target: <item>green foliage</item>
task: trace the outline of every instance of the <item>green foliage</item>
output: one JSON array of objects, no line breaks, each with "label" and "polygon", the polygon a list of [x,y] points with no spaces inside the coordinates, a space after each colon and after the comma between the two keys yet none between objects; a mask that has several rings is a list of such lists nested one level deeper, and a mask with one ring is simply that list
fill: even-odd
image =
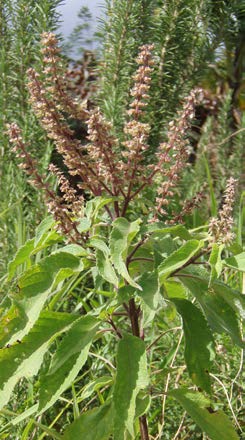
[{"label": "green foliage", "polygon": [[[139,438],[139,424],[144,427],[144,413],[151,408],[147,388],[152,382],[153,389],[159,378],[154,373],[154,354],[161,336],[161,324],[164,314],[164,303],[175,306],[183,324],[185,344],[184,355],[190,381],[209,394],[214,392],[209,374],[213,369],[215,332],[225,333],[231,337],[234,343],[243,346],[240,332],[239,317],[245,314],[244,297],[219,280],[217,270],[210,279],[211,269],[199,270],[195,264],[201,257],[208,261],[209,253],[203,238],[197,238],[199,233],[183,233],[184,229],[152,227],[146,238],[142,240],[145,228],[138,220],[130,222],[124,218],[117,218],[109,227],[109,234],[98,235],[96,228],[86,246],[69,245],[53,251],[35,263],[31,256],[43,252],[43,246],[50,250],[53,243],[46,238],[51,237],[54,226],[49,217],[37,229],[36,237],[18,252],[10,267],[10,283],[18,268],[22,268],[17,280],[20,291],[14,295],[11,306],[6,310],[1,319],[2,328],[7,323],[8,338],[2,343],[11,345],[1,350],[1,367],[0,400],[5,406],[21,377],[38,378],[36,399],[39,405],[30,406],[30,414],[35,417],[41,414],[46,417],[48,413],[61,405],[61,398],[72,386],[77,394],[78,408],[97,391],[98,399],[91,400],[95,403],[75,418],[64,431],[64,439],[80,436],[109,439],[112,434],[114,438]],[[180,389],[169,391],[183,406],[193,419],[213,440],[217,439],[225,425],[231,438],[238,438],[229,420],[222,411],[209,411],[210,404],[208,399],[199,393]],[[91,282],[89,272],[97,267],[101,277],[97,288],[90,287],[92,308],[82,312],[83,316],[79,316],[73,309],[68,313],[62,310],[64,301],[58,296],[53,312],[48,311],[53,297],[70,280],[75,280],[78,273],[87,277],[87,287]],[[104,366],[96,367],[95,375],[79,392],[79,376],[89,362],[90,353],[96,357],[97,343],[99,347],[98,361]],[[156,244],[162,245],[159,237],[169,238],[172,232],[176,247],[169,254],[155,260],[156,268],[152,273],[152,257]],[[101,354],[111,342],[117,353],[115,370],[113,358]],[[145,257],[145,266],[135,266],[137,258]],[[109,263],[109,274],[100,259]],[[192,303],[188,291],[195,297],[196,303]],[[109,376],[102,377],[107,366],[109,370]],[[19,421],[28,419],[28,411]],[[139,337],[144,329],[145,341]],[[138,319],[142,307],[143,319]],[[171,331],[171,319],[166,330]],[[158,289],[161,282],[165,290]],[[112,328],[107,336],[108,324]],[[47,359],[51,349],[52,359]],[[51,428],[44,425],[44,431]],[[237,270],[244,269],[238,264]],[[230,263],[226,258],[224,265]],[[146,357],[150,349],[152,354]],[[113,276],[109,275],[113,268]],[[115,282],[119,283],[119,291]],[[149,369],[152,373],[149,379]],[[101,265],[105,271],[105,277]]]},{"label": "green foliage", "polygon": [[221,438],[225,440],[231,439],[234,440],[238,440],[239,438],[237,434],[235,433],[232,425],[230,421],[225,414],[221,411],[214,411],[210,406],[210,401],[205,396],[200,393],[190,391],[186,389],[179,389],[171,391],[170,395],[180,401],[180,402],[186,410],[192,417],[202,428],[208,435],[212,440],[218,440]]}]

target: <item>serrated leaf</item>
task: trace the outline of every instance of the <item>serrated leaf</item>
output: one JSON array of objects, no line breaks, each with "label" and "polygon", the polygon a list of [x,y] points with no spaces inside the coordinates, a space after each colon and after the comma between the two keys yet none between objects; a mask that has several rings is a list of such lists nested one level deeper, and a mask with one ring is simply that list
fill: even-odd
[{"label": "serrated leaf", "polygon": [[222,271],[223,265],[223,263],[221,257],[222,252],[224,248],[224,245],[219,245],[215,243],[214,243],[212,247],[212,250],[208,261],[211,267],[211,272],[210,281],[212,281],[215,279],[219,278],[220,275]]},{"label": "serrated leaf", "polygon": [[140,228],[140,220],[137,220],[131,223],[124,218],[117,218],[113,223],[113,228],[110,237],[110,250],[112,262],[114,266],[120,275],[131,285],[141,290],[141,287],[131,278],[129,274],[125,263],[129,246],[132,241],[136,235]]},{"label": "serrated leaf", "polygon": [[233,289],[220,281],[217,281],[212,284],[210,288],[223,299],[226,303],[230,305],[235,312],[237,312],[242,319],[245,320],[245,295]]},{"label": "serrated leaf", "polygon": [[168,276],[173,272],[180,268],[189,261],[190,261],[193,256],[204,246],[204,242],[196,240],[190,240],[170,255],[162,262],[158,268],[160,282],[163,283]]},{"label": "serrated leaf", "polygon": [[79,257],[78,258],[71,254],[60,252],[45,258],[37,264],[33,266],[24,273],[19,280],[19,293],[15,295],[15,304],[27,315],[27,322],[24,328],[21,326],[20,328],[16,326],[15,331],[11,333],[11,338],[7,341],[11,344],[18,339],[22,339],[26,335],[37,319],[48,297],[57,274],[62,268],[72,269],[74,272],[81,269]]},{"label": "serrated leaf", "polygon": [[75,321],[60,344],[52,360],[49,370],[40,380],[39,405],[39,414],[41,414],[54,404],[59,397],[71,384],[76,377],[78,373],[87,360],[89,350],[99,325],[99,321],[88,315],[80,318]]},{"label": "serrated leaf", "polygon": [[19,249],[13,259],[9,264],[8,267],[8,281],[11,281],[15,274],[17,267],[18,267],[22,264],[26,263],[30,258],[32,252],[34,248],[34,239],[30,239],[32,240],[27,240],[25,244],[21,247]]},{"label": "serrated leaf", "polygon": [[112,432],[113,426],[112,424],[113,420],[112,410],[111,405],[106,403],[100,407],[88,411],[83,414],[70,425],[65,431],[64,436],[63,435],[64,440],[74,440],[78,439],[85,440],[108,440]]},{"label": "serrated leaf", "polygon": [[182,225],[167,226],[163,223],[159,222],[160,223],[154,223],[147,226],[147,232],[153,233],[157,233],[163,235],[168,235],[168,234],[174,237],[178,237],[184,240],[188,240],[192,239],[192,237],[187,229]]},{"label": "serrated leaf", "polygon": [[37,247],[40,243],[42,240],[44,236],[55,224],[55,222],[52,216],[48,216],[40,223],[36,230],[35,237],[35,241],[34,246]]},{"label": "serrated leaf", "polygon": [[53,254],[57,253],[62,252],[68,253],[75,256],[87,256],[87,251],[81,246],[77,244],[68,244],[70,245],[62,246],[64,247],[57,249],[59,250],[53,253]]},{"label": "serrated leaf", "polygon": [[223,411],[213,411],[210,407],[210,401],[203,395],[201,393],[188,390],[188,389],[183,388],[181,389],[175,389],[168,394],[178,400],[187,412],[202,430],[209,436],[211,440],[240,440],[230,420]]},{"label": "serrated leaf", "polygon": [[190,277],[190,273],[186,276],[181,277],[181,281],[190,291],[198,301],[201,306],[211,328],[218,333],[226,333],[230,336],[234,343],[244,348],[244,342],[241,337],[239,321],[233,308],[218,294],[213,290],[209,290],[208,281],[198,276]]},{"label": "serrated leaf", "polygon": [[1,316],[0,323],[0,346],[1,348],[10,341],[12,336],[19,330],[24,328],[28,322],[28,318],[23,308],[14,299],[11,306],[8,310],[7,309],[5,314]]},{"label": "serrated leaf", "polygon": [[104,279],[110,283],[118,287],[118,279],[110,260],[110,251],[108,247],[104,241],[101,238],[95,237],[90,240],[89,245],[93,247],[97,250],[96,253],[96,262],[97,268],[99,273],[102,277]]},{"label": "serrated leaf", "polygon": [[52,312],[43,312],[39,319],[29,333],[20,343],[17,342],[8,348],[0,350],[0,408],[6,405],[17,382],[23,377],[32,377],[37,374],[42,362],[44,355],[53,339],[61,332],[71,325],[75,318],[74,315],[64,313]]},{"label": "serrated leaf", "polygon": [[118,287],[118,280],[117,276],[108,256],[104,256],[106,255],[98,249],[96,252],[96,262],[99,274],[100,274],[102,278],[108,282],[116,287]]},{"label": "serrated leaf", "polygon": [[188,371],[193,383],[210,393],[211,391],[211,384],[209,374],[210,366],[215,354],[213,337],[205,319],[200,310],[187,300],[178,298],[171,298],[177,308],[178,312],[181,316],[183,321],[183,327],[185,338],[185,359]]},{"label": "serrated leaf", "polygon": [[243,252],[239,254],[228,258],[222,261],[227,266],[235,269],[239,271],[245,272],[245,252]]},{"label": "serrated leaf", "polygon": [[142,288],[142,291],[138,292],[138,294],[142,301],[143,319],[144,326],[149,325],[153,320],[158,309],[159,304],[160,292],[160,288],[158,280],[158,275],[156,271],[145,273],[140,277],[139,282]]},{"label": "serrated leaf", "polygon": [[132,437],[134,437],[134,420],[136,412],[136,398],[140,390],[145,388],[148,384],[147,361],[146,356],[145,343],[141,339],[131,335],[126,335],[119,341],[117,357],[117,372],[113,396],[114,412],[114,437],[118,440],[123,440],[125,430],[127,429]]}]

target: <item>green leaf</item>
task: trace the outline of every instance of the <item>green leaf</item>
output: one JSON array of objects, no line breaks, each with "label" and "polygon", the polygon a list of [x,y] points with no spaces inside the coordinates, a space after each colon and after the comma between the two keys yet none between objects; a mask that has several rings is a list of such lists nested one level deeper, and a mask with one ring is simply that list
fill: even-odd
[{"label": "green leaf", "polygon": [[202,394],[198,392],[190,391],[187,389],[181,388],[183,389],[175,389],[168,394],[178,400],[187,412],[202,430],[209,436],[211,440],[240,440],[230,420],[223,411],[213,411],[210,405],[210,401]]},{"label": "green leaf", "polygon": [[39,414],[41,414],[54,404],[59,397],[71,384],[87,360],[89,350],[99,325],[99,321],[91,316],[87,315],[76,320],[69,330],[59,346],[55,354],[52,359],[50,367],[47,373],[41,377],[40,381],[39,404]]},{"label": "green leaf", "polygon": [[159,304],[160,292],[160,288],[158,280],[158,275],[156,271],[145,273],[140,277],[139,282],[143,290],[137,293],[142,300],[143,320],[143,325],[146,326],[150,324],[153,320],[157,311]]},{"label": "green leaf", "polygon": [[28,322],[28,318],[22,306],[13,299],[11,307],[7,310],[5,314],[1,316],[0,323],[0,344],[1,348],[10,341],[12,336],[19,330],[24,328]]},{"label": "green leaf", "polygon": [[239,254],[223,260],[223,263],[227,266],[235,269],[239,271],[245,272],[245,252],[243,252]]},{"label": "green leaf", "polygon": [[178,237],[184,240],[188,240],[192,239],[192,237],[186,228],[182,225],[167,226],[163,223],[159,222],[160,223],[154,223],[147,226],[147,232],[154,233],[158,233],[158,235],[168,235],[168,234],[174,237]]},{"label": "green leaf", "polygon": [[[22,339],[26,335],[37,319],[52,289],[53,283],[55,284],[55,278],[59,271],[64,268],[71,269],[75,272],[81,270],[80,259],[71,254],[63,252],[57,253],[45,258],[25,272],[19,279],[19,293],[15,295],[15,299],[14,300],[17,307],[23,311],[27,317],[27,323],[23,329],[22,322],[20,327],[16,326],[15,331],[11,333],[11,338],[7,341],[11,344],[18,339]],[[70,276],[72,272],[68,271],[68,276]]]},{"label": "green leaf", "polygon": [[74,440],[78,439],[85,440],[107,440],[109,439],[113,429],[113,421],[112,408],[110,404],[106,403],[100,407],[87,411],[83,414],[70,425],[65,431],[63,438],[65,440]]},{"label": "green leaf", "polygon": [[168,280],[164,282],[164,288],[167,294],[168,298],[178,298],[187,299],[187,293],[185,287],[179,282],[172,279],[168,279]]},{"label": "green leaf", "polygon": [[88,231],[89,230],[91,226],[91,222],[88,218],[84,217],[81,219],[80,219],[78,224],[77,229],[79,232],[79,233],[83,233]]},{"label": "green leaf", "polygon": [[178,311],[182,318],[183,322],[183,327],[185,338],[185,359],[189,374],[193,382],[193,383],[210,393],[211,391],[211,384],[209,374],[210,366],[215,354],[213,337],[205,319],[200,310],[187,300],[178,298],[172,298],[172,300],[176,306]]},{"label": "green leaf", "polygon": [[240,317],[244,320],[245,320],[245,295],[233,289],[229,286],[225,284],[220,281],[216,281],[211,285],[210,290],[212,289],[215,293],[221,297],[226,303],[230,305],[235,312],[237,312]]},{"label": "green leaf", "polygon": [[40,243],[42,240],[44,236],[55,224],[55,222],[52,216],[48,216],[40,223],[36,230],[35,237],[35,241],[34,246],[37,247]]},{"label": "green leaf", "polygon": [[244,343],[241,336],[239,321],[234,310],[220,294],[218,294],[212,289],[209,290],[209,281],[195,275],[192,278],[189,272],[186,276],[180,276],[181,281],[190,291],[198,301],[201,306],[211,328],[218,333],[226,333],[230,336],[234,343],[241,347],[244,347]]},{"label": "green leaf", "polygon": [[34,248],[34,239],[30,239],[32,240],[27,240],[25,244],[21,247],[20,247],[12,261],[11,260],[8,266],[8,281],[11,281],[15,274],[17,267],[29,261],[30,259],[31,254]]},{"label": "green leaf", "polygon": [[135,418],[141,417],[143,415],[147,412],[150,406],[151,400],[150,396],[148,394],[146,395],[142,393],[144,392],[139,392],[136,399],[136,407]]},{"label": "green leaf", "polygon": [[219,245],[215,243],[212,246],[212,250],[208,261],[211,267],[211,272],[210,281],[212,281],[215,279],[219,278],[220,275],[222,271],[223,265],[223,263],[221,259],[221,255],[224,248],[224,245]]},{"label": "green leaf", "polygon": [[103,279],[104,279],[110,283],[118,287],[118,279],[110,260],[110,251],[107,245],[106,244],[102,239],[97,237],[93,237],[89,242],[89,246],[91,246],[97,249],[96,254],[96,262],[99,274],[101,275]]},{"label": "green leaf", "polygon": [[160,281],[162,284],[168,276],[173,272],[179,269],[189,261],[190,261],[193,256],[204,246],[204,242],[196,240],[190,240],[170,255],[162,262],[158,268]]},{"label": "green leaf", "polygon": [[64,313],[52,312],[43,312],[38,320],[27,336],[19,343],[18,342],[8,348],[0,350],[0,408],[6,405],[17,382],[23,377],[32,377],[37,374],[42,362],[44,354],[45,354],[54,338],[72,324],[75,318],[74,315]]},{"label": "green leaf", "polygon": [[110,376],[102,376],[95,380],[91,381],[86,385],[85,385],[81,394],[79,397],[79,402],[88,398],[96,391],[103,387],[107,385],[111,385],[113,381],[112,377]]},{"label": "green leaf", "polygon": [[130,434],[134,439],[134,420],[136,412],[136,398],[140,390],[145,388],[148,384],[147,361],[146,356],[145,343],[140,338],[130,335],[126,335],[119,341],[117,359],[117,372],[113,396],[114,410],[114,437],[118,440],[124,440],[124,433],[127,428]]},{"label": "green leaf", "polygon": [[92,222],[96,221],[98,215],[100,210],[106,205],[109,204],[115,200],[117,199],[114,197],[104,197],[98,196],[87,202],[86,207],[86,215]]},{"label": "green leaf", "polygon": [[127,252],[130,244],[136,235],[140,228],[139,223],[140,225],[141,220],[137,220],[131,223],[124,218],[117,218],[113,223],[113,228],[110,237],[110,250],[111,254],[112,262],[114,266],[120,275],[131,285],[141,290],[141,287],[131,278],[129,274],[125,263],[127,256]]},{"label": "green leaf", "polygon": [[75,256],[87,256],[88,254],[86,250],[81,246],[77,244],[71,244],[64,246],[53,253],[54,254],[62,252],[68,253]]}]

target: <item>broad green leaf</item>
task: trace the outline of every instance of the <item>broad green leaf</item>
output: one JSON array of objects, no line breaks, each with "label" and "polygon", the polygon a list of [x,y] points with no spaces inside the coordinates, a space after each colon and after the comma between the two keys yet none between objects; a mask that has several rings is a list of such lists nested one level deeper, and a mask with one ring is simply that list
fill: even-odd
[{"label": "broad green leaf", "polygon": [[57,253],[62,252],[68,253],[75,256],[87,256],[88,254],[86,250],[81,246],[77,244],[70,244],[65,246],[64,246],[61,248],[60,248],[55,252],[53,254]]},{"label": "broad green leaf", "polygon": [[142,300],[143,318],[144,326],[149,325],[153,320],[157,311],[159,305],[160,289],[158,279],[158,275],[156,271],[145,273],[140,277],[139,282],[143,290],[137,293]]},{"label": "broad green leaf", "polygon": [[190,240],[165,259],[160,265],[158,269],[159,273],[160,282],[163,283],[166,278],[173,272],[179,269],[189,261],[190,261],[193,256],[197,254],[197,253],[204,245],[203,241],[194,240]]},{"label": "broad green leaf", "polygon": [[95,237],[90,240],[89,245],[95,248],[96,250],[96,261],[99,274],[101,275],[103,279],[104,279],[110,283],[118,287],[118,279],[110,260],[110,251],[108,247],[105,242],[101,238]]},{"label": "broad green leaf", "polygon": [[63,331],[70,326],[76,317],[70,314],[54,312],[43,312],[29,333],[20,343],[17,342],[8,348],[0,350],[0,408],[6,405],[17,382],[23,377],[32,377],[37,374],[42,362],[44,354],[45,354],[54,338]]},{"label": "broad green leaf", "polygon": [[31,254],[34,248],[34,239],[30,239],[32,240],[27,240],[25,244],[21,247],[20,247],[12,261],[11,260],[8,266],[8,281],[11,281],[15,274],[17,267],[18,267],[22,264],[28,262],[30,259]]},{"label": "broad green leaf", "polygon": [[227,266],[235,269],[239,271],[245,272],[245,252],[243,252],[239,254],[223,260],[223,263]]},{"label": "broad green leaf", "polygon": [[65,431],[63,438],[65,440],[108,440],[112,434],[113,426],[113,418],[112,409],[111,405],[106,403],[100,407],[85,412],[68,427]]},{"label": "broad green leaf", "polygon": [[12,336],[19,330],[24,328],[28,322],[28,318],[22,306],[13,300],[11,305],[9,309],[7,309],[5,314],[1,316],[0,323],[0,344],[1,348],[10,341]]},{"label": "broad green leaf", "polygon": [[99,274],[100,274],[102,278],[108,282],[116,287],[118,287],[118,279],[114,269],[110,261],[109,257],[99,250],[97,250],[96,253],[96,262]]},{"label": "broad green leaf", "polygon": [[150,240],[149,240],[152,244],[154,259],[154,267],[158,269],[159,266],[163,261],[165,259],[177,250],[178,247],[177,244],[171,236],[169,235],[162,237],[157,235],[155,236],[150,238]]},{"label": "broad green leaf", "polygon": [[119,341],[117,357],[117,372],[113,396],[114,410],[114,438],[118,440],[124,440],[124,433],[127,428],[130,434],[134,439],[134,420],[136,412],[136,398],[140,390],[145,388],[148,384],[147,361],[146,356],[145,343],[140,338],[130,335],[126,335]]},{"label": "broad green leaf", "polygon": [[215,279],[219,278],[220,275],[222,271],[223,265],[223,263],[221,259],[221,255],[224,248],[224,245],[219,245],[215,243],[214,243],[212,247],[212,250],[208,261],[211,267],[211,272],[210,281],[212,281]]},{"label": "broad green leaf", "polygon": [[39,403],[39,414],[41,414],[54,404],[59,397],[71,384],[87,360],[88,354],[90,347],[99,325],[99,321],[88,315],[77,319],[68,331],[58,348],[52,359],[49,370],[45,375],[41,376],[40,382]]},{"label": "broad green leaf", "polygon": [[213,291],[218,295],[228,304],[232,307],[234,311],[238,313],[238,316],[239,314],[244,321],[245,319],[245,295],[233,289],[220,281],[216,281],[211,285],[210,289],[211,293]]},{"label": "broad green leaf", "polygon": [[129,302],[129,300],[135,296],[136,290],[135,288],[129,285],[125,285],[125,286],[119,288],[118,291],[118,298],[120,303],[123,304],[121,303]]},{"label": "broad green leaf", "polygon": [[168,298],[178,298],[187,299],[187,293],[185,287],[179,282],[172,279],[168,279],[168,280],[164,282],[164,288],[167,294]]},{"label": "broad green leaf", "polygon": [[91,226],[91,222],[88,218],[84,217],[85,218],[80,219],[78,224],[77,229],[79,232],[79,233],[83,233],[88,231],[89,230]]},{"label": "broad green leaf", "polygon": [[172,300],[176,306],[178,311],[182,318],[183,322],[183,327],[185,338],[185,359],[189,374],[193,382],[193,383],[210,393],[211,391],[211,384],[209,374],[210,366],[215,354],[212,334],[203,315],[200,310],[189,301],[184,299],[176,298],[172,298]]},{"label": "broad green leaf", "polygon": [[155,223],[148,225],[147,230],[147,232],[153,233],[157,233],[163,235],[168,235],[168,234],[174,237],[178,237],[184,240],[188,240],[192,239],[192,237],[187,229],[182,225],[167,226],[163,223],[159,222],[160,223]]},{"label": "broad green leaf", "polygon": [[60,252],[45,258],[37,264],[33,266],[24,273],[19,280],[19,293],[15,295],[15,303],[26,315],[28,320],[26,326],[20,328],[16,327],[15,330],[8,342],[11,344],[18,339],[22,339],[26,335],[37,319],[51,291],[53,283],[55,283],[55,278],[59,271],[64,268],[71,269],[75,272],[80,270],[80,259],[71,254]]},{"label": "broad green leaf", "polygon": [[202,430],[208,435],[211,440],[239,440],[239,437],[235,431],[232,423],[223,411],[213,411],[211,407],[210,400],[208,399],[201,393],[188,390],[184,388],[180,389],[175,389],[168,394],[178,400],[187,412]]},{"label": "broad green leaf", "polygon": [[222,333],[227,333],[238,346],[244,347],[244,342],[242,341],[239,320],[233,308],[228,304],[227,300],[208,287],[209,284],[208,280],[195,276],[191,277],[190,272],[188,272],[187,276],[180,276],[181,281],[190,291],[198,301],[201,306],[210,326],[215,332]]},{"label": "broad green leaf", "polygon": [[36,230],[35,237],[35,241],[34,246],[37,247],[40,243],[42,240],[44,236],[55,224],[55,222],[52,216],[48,216],[40,223]]},{"label": "broad green leaf", "polygon": [[111,254],[112,262],[114,266],[120,275],[131,285],[141,290],[141,287],[131,278],[129,274],[125,263],[126,261],[128,249],[130,244],[136,235],[140,228],[140,220],[137,220],[131,223],[124,218],[117,218],[113,223],[113,228],[110,237],[110,250]]}]

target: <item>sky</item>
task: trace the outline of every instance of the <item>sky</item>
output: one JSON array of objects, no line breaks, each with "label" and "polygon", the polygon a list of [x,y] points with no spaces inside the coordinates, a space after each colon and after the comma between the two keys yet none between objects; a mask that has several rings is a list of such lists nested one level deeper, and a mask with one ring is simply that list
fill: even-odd
[{"label": "sky", "polygon": [[79,19],[77,18],[77,14],[80,9],[84,6],[88,6],[88,7],[94,18],[94,22],[96,25],[96,19],[102,14],[102,10],[101,5],[103,4],[103,0],[64,0],[63,6],[62,4],[57,9],[61,14],[61,21],[62,21],[61,25],[60,30],[65,37],[68,36],[73,29],[76,24],[79,23]]}]

